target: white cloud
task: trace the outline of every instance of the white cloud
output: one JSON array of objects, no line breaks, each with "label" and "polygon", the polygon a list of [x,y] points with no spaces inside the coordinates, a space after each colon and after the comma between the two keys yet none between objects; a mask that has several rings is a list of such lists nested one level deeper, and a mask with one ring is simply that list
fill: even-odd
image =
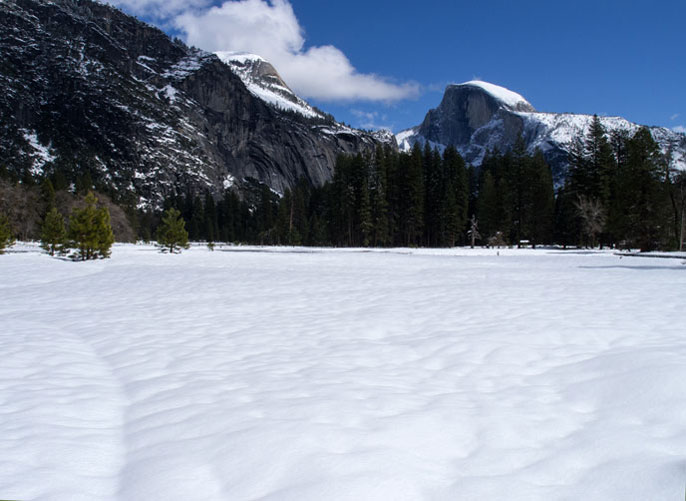
[{"label": "white cloud", "polygon": [[306,48],[302,29],[290,3],[286,0],[233,0],[203,11],[186,11],[175,18],[175,26],[186,33],[188,43],[209,51],[225,50],[255,53],[265,58],[274,65],[291,88],[303,96],[325,100],[352,100],[393,101],[416,96],[419,92],[419,85],[412,83],[397,84],[377,75],[358,72],[342,51],[331,45]]},{"label": "white cloud", "polygon": [[680,125],[672,128],[673,131],[686,134],[686,126]]},{"label": "white cloud", "polygon": [[677,119],[680,115],[679,113],[676,113],[674,114],[670,117],[671,122],[672,121],[673,121]]}]

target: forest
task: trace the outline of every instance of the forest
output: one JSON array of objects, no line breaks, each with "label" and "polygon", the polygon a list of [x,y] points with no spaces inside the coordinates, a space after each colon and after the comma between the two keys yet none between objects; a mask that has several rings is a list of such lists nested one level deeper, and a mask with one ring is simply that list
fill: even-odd
[{"label": "forest", "polygon": [[422,247],[547,245],[674,250],[683,246],[686,173],[670,171],[668,158],[662,154],[647,128],[640,128],[634,135],[618,132],[608,135],[596,116],[587,134],[579,137],[571,144],[566,182],[555,189],[551,172],[541,151],[528,153],[520,139],[508,153],[488,152],[479,168],[468,166],[453,146],[441,152],[426,145],[405,153],[379,146],[374,155],[339,156],[332,181],[318,188],[304,179],[280,196],[263,184],[247,180],[242,196],[230,189],[219,198],[180,193],[166,199],[161,211],[140,210],[120,199],[87,175],[70,180],[63,173],[53,172],[41,179],[14,179],[0,166],[0,213],[17,239],[39,239],[43,219],[54,206],[64,217],[93,189],[99,191],[99,204],[109,209],[117,241],[154,240],[164,211],[173,207],[181,213],[191,241],[229,242],[250,244],[355,247],[380,247],[399,246]]}]

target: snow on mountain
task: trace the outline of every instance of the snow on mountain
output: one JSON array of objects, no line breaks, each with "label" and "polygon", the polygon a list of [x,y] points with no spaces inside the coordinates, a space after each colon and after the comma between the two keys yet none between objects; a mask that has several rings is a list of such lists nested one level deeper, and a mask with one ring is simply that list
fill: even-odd
[{"label": "snow on mountain", "polygon": [[41,144],[35,131],[30,131],[23,128],[21,131],[24,138],[27,142],[31,150],[32,151],[27,152],[32,161],[31,172],[34,175],[38,176],[43,174],[43,170],[46,164],[54,162],[56,158],[50,146],[48,146]]},{"label": "snow on mountain", "polygon": [[396,140],[392,132],[385,130],[370,132],[364,132],[335,121],[333,117],[322,112],[309,104],[293,92],[281,77],[273,65],[260,56],[250,53],[221,51],[214,54],[231,69],[243,82],[251,94],[278,110],[294,112],[308,119],[314,119],[315,123],[310,127],[320,133],[329,136],[337,140],[346,138],[367,141],[370,135],[377,142],[395,145]]},{"label": "snow on mountain", "polygon": [[[523,136],[530,153],[538,148],[542,150],[552,168],[555,181],[558,185],[563,182],[568,162],[568,152],[573,140],[581,135],[586,135],[593,119],[593,115],[539,112],[521,95],[499,86],[479,81],[473,81],[457,85],[449,85],[439,106],[428,112],[422,124],[398,133],[396,139],[401,150],[409,151],[416,143],[423,147],[426,143],[443,151],[447,145],[454,145],[467,162],[476,166],[480,165],[487,152],[493,150],[504,152],[510,149],[518,137]],[[686,170],[686,135],[661,127],[650,127],[651,134],[664,154],[669,156],[672,168]],[[608,134],[618,131],[624,131],[630,135],[636,132],[641,126],[620,117],[599,117]]]},{"label": "snow on mountain", "polygon": [[[580,114],[561,114],[536,112],[534,113],[518,113],[518,115],[525,119],[525,136],[529,136],[533,139],[528,147],[532,150],[538,147],[543,151],[559,146],[566,148],[578,137],[587,135],[594,117],[590,115]],[[684,148],[686,137],[663,127],[649,127],[652,137],[658,144],[662,153],[671,157],[670,161],[673,168],[686,171],[686,152]],[[621,117],[612,117],[600,116],[600,121],[608,134],[621,131],[625,132],[629,135],[633,135],[640,129],[641,125],[633,123]]]},{"label": "snow on mountain", "polygon": [[219,51],[215,53],[219,59],[230,67],[232,71],[240,77],[250,92],[257,97],[278,109],[296,112],[308,118],[316,118],[327,119],[324,114],[316,110],[305,101],[296,95],[286,84],[272,65],[260,56],[254,54],[238,52]]},{"label": "snow on mountain", "polygon": [[521,95],[503,87],[490,83],[478,80],[474,80],[458,85],[465,86],[470,86],[477,87],[485,91],[511,109],[520,111],[526,109],[534,110],[533,106]]},{"label": "snow on mountain", "polygon": [[[303,177],[316,186],[330,180],[339,154],[372,153],[378,143],[377,135],[338,126],[332,117],[315,109],[293,94],[270,64],[254,56],[229,56],[230,67],[215,55],[188,47],[158,30],[106,4],[84,0],[25,0],[0,3],[0,89],[0,157],[8,171],[20,179],[59,171],[71,181],[88,170],[95,184],[109,189],[143,208],[159,208],[167,197],[176,193],[211,193],[218,197],[229,187],[239,191],[251,189],[255,182],[265,184],[281,193]],[[332,136],[321,128],[334,128],[338,132]]]},{"label": "snow on mountain", "polygon": [[412,140],[417,137],[418,127],[413,128],[409,129],[399,132],[395,137],[400,150],[407,152],[412,148]]}]

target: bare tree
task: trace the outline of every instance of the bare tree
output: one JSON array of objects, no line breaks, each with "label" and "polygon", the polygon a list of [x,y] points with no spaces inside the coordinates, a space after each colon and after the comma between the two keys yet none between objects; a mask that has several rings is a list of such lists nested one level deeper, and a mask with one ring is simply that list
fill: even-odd
[{"label": "bare tree", "polygon": [[39,237],[42,206],[37,188],[33,187],[29,187],[4,180],[0,180],[0,212],[4,212],[8,218],[11,226],[15,232],[15,236],[20,240],[27,240]]},{"label": "bare tree", "polygon": [[470,230],[467,232],[471,239],[471,248],[475,248],[475,240],[482,238],[478,230],[478,222],[476,219],[475,215],[472,215],[470,222]]},{"label": "bare tree", "polygon": [[595,247],[596,242],[596,238],[604,229],[606,221],[606,212],[599,200],[581,195],[580,195],[575,203],[575,206],[582,221],[583,231],[587,238],[591,247]]}]

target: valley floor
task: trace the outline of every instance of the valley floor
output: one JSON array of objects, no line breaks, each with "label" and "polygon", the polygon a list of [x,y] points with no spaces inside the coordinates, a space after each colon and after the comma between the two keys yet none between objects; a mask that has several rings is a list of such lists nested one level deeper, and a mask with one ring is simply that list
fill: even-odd
[{"label": "valley floor", "polygon": [[384,251],[238,248],[194,248],[178,256],[162,255],[150,246],[117,245],[110,260],[80,263],[52,259],[30,246],[17,247],[0,262],[0,499],[93,501],[334,500],[681,500],[686,482],[686,266],[678,259],[620,258],[610,253],[516,250],[405,250]]}]

